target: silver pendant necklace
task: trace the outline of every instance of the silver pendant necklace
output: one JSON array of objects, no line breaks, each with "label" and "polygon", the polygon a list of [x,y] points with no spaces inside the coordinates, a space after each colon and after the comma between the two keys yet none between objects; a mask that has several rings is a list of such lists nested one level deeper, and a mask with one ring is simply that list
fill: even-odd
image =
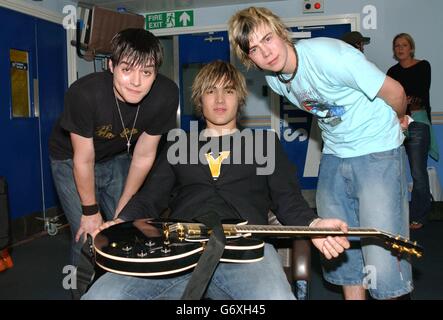
[{"label": "silver pendant necklace", "polygon": [[135,126],[138,116],[140,105],[139,103],[138,105],[132,128],[130,132],[130,133],[129,137],[128,137],[125,126],[122,116],[117,97],[114,95],[116,103],[123,130],[127,143],[127,152],[129,155],[131,145],[131,141]]},{"label": "silver pendant necklace", "polygon": [[281,73],[276,73],[277,77],[279,81],[286,85],[287,92],[289,93],[291,89],[291,81],[295,78],[296,72],[297,74],[299,64],[299,60],[297,51],[295,47],[293,47],[296,59],[296,66],[294,71],[289,79],[284,79]]}]

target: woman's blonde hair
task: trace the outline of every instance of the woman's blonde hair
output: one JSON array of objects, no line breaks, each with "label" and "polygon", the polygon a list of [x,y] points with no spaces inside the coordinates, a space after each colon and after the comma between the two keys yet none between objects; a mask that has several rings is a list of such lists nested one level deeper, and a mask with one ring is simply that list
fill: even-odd
[{"label": "woman's blonde hair", "polygon": [[250,36],[256,29],[262,25],[269,26],[274,33],[282,39],[292,46],[292,43],[287,28],[278,16],[268,9],[261,7],[249,7],[238,12],[230,18],[228,25],[229,39],[233,50],[242,63],[249,69],[250,67],[255,65],[249,57],[249,48]]},{"label": "woman's blonde hair", "polygon": [[217,60],[205,65],[198,73],[192,85],[192,94],[191,99],[195,107],[195,111],[198,116],[202,116],[202,108],[201,99],[206,90],[212,88],[221,83],[226,86],[230,86],[237,92],[238,100],[238,107],[237,114],[239,115],[246,101],[247,95],[246,82],[245,77],[230,63],[225,61]]},{"label": "woman's blonde hair", "polygon": [[397,39],[402,38],[406,40],[409,43],[411,50],[410,54],[411,58],[414,58],[415,54],[415,42],[411,35],[410,35],[407,33],[400,33],[395,36],[392,43],[394,55],[394,59],[397,60],[398,60],[395,54],[395,43]]}]

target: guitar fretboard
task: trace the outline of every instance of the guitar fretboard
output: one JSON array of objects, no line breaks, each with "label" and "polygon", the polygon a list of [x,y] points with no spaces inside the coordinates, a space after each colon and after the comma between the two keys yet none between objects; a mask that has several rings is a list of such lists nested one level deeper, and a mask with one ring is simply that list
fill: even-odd
[{"label": "guitar fretboard", "polygon": [[[374,228],[363,228],[349,227],[347,234],[336,228],[324,228],[316,227],[294,226],[270,225],[227,224],[222,224],[226,236],[231,236],[251,234],[258,234],[270,236],[286,236],[290,237],[299,236],[334,236],[338,235],[362,237],[377,237],[389,242],[391,247],[401,252],[406,252],[421,257],[423,249],[418,245],[416,241],[412,242],[409,240],[398,235],[394,235]],[[182,237],[187,239],[204,237],[208,237],[211,231],[207,226],[197,223],[176,223],[169,226],[169,232],[178,232]]]},{"label": "guitar fretboard", "polygon": [[[346,234],[343,231],[332,228],[324,228],[291,226],[269,225],[223,225],[224,228],[228,229],[235,229],[239,233],[252,233],[256,234],[277,235],[279,234],[294,235],[342,235]],[[348,228],[347,236],[367,236],[380,235],[383,233],[375,229],[369,228]]]}]

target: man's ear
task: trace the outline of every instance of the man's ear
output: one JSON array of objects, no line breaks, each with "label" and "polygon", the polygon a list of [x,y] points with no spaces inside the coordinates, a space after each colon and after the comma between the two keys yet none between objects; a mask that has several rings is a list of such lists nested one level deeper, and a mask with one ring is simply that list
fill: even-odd
[{"label": "man's ear", "polygon": [[108,63],[108,67],[111,72],[113,73],[114,69],[113,63],[111,59],[109,59]]}]

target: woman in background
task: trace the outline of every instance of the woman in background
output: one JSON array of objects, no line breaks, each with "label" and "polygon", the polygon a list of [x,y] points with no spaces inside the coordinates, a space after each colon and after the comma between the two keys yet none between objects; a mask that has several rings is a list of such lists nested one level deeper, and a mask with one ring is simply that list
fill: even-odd
[{"label": "woman in background", "polygon": [[419,60],[414,57],[415,51],[415,43],[412,37],[406,33],[400,33],[393,38],[393,46],[394,58],[399,62],[388,70],[387,74],[401,83],[406,93],[408,100],[407,114],[411,116],[414,121],[408,126],[407,138],[404,143],[410,166],[411,173],[413,180],[413,188],[411,196],[410,211],[410,229],[418,229],[422,227],[426,216],[429,212],[431,208],[431,198],[427,168],[427,164],[428,152],[437,162],[438,158],[438,152],[431,152],[431,137],[432,133],[431,120],[431,109],[429,99],[429,93],[431,81],[431,67],[428,61],[424,60]]}]

